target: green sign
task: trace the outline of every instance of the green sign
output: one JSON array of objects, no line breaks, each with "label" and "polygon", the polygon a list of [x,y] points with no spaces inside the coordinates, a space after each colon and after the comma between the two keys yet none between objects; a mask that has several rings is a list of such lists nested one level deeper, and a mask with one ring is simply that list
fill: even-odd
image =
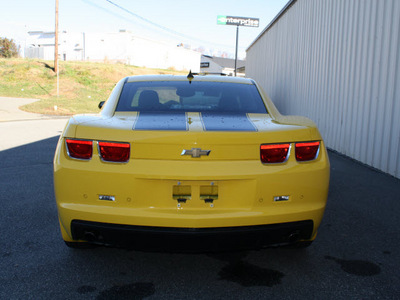
[{"label": "green sign", "polygon": [[220,25],[226,25],[226,16],[218,16],[217,19],[217,24]]},{"label": "green sign", "polygon": [[220,25],[233,25],[238,26],[255,27],[259,27],[259,19],[257,18],[236,17],[234,16],[225,16],[219,15],[221,16],[217,16],[217,24]]}]

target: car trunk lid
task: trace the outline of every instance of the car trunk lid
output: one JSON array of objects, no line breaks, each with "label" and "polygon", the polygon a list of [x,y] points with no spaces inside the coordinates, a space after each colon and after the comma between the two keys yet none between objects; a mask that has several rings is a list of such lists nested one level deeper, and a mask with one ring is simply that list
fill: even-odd
[{"label": "car trunk lid", "polygon": [[179,113],[170,114],[162,113],[136,113],[120,113],[106,120],[97,119],[78,125],[76,131],[76,137],[81,138],[93,139],[99,141],[115,141],[131,143],[131,159],[182,160],[258,160],[260,156],[260,145],[271,143],[285,143],[306,140],[319,139],[318,131],[304,126],[286,125],[276,123],[268,114],[233,114]]}]

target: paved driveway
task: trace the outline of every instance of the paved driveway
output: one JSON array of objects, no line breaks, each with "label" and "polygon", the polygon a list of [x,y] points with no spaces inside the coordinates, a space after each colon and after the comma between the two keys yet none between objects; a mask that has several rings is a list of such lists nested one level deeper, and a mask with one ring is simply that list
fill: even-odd
[{"label": "paved driveway", "polygon": [[[376,171],[330,151],[331,167],[331,185],[326,213],[316,241],[307,250],[277,249],[226,253],[196,254],[152,253],[100,247],[88,250],[74,250],[66,247],[60,238],[55,202],[53,194],[52,159],[60,131],[66,119],[44,119],[40,120],[0,122],[1,137],[0,168],[0,299],[244,299],[400,299],[399,223],[400,207],[400,180]],[[11,144],[4,137],[6,128],[7,139],[18,133],[20,137]],[[32,141],[31,132],[35,132],[36,139]]]},{"label": "paved driveway", "polygon": [[37,99],[9,98],[4,97],[0,97],[0,151],[37,141],[47,138],[60,135],[66,123],[68,118],[64,117],[50,116],[43,115],[25,112],[19,109],[20,106],[37,101]]}]

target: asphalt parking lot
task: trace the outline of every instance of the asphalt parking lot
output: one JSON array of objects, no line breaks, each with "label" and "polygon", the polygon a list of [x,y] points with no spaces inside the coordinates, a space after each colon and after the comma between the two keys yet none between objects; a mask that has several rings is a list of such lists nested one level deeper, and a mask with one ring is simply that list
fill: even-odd
[{"label": "asphalt parking lot", "polygon": [[[328,206],[316,241],[308,249],[298,250],[282,248],[273,248],[255,251],[194,254],[170,253],[152,253],[100,247],[86,250],[72,250],[64,245],[59,232],[56,207],[53,193],[52,160],[59,133],[66,119],[35,118],[28,120],[4,120],[0,122],[0,299],[238,299],[400,299],[399,217],[400,213],[400,180],[382,173],[330,151],[331,179]],[[25,143],[20,142],[31,132],[38,134],[36,138]],[[37,131],[46,131],[43,136]]]}]

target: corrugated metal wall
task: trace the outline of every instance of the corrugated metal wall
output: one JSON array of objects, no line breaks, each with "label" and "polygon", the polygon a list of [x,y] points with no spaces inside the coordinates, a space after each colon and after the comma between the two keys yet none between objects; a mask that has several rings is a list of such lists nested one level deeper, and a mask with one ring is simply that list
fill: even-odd
[{"label": "corrugated metal wall", "polygon": [[307,116],[316,122],[328,146],[348,156],[400,178],[400,0],[298,0],[293,2],[273,24],[267,27],[255,42],[247,49],[246,76],[253,78],[261,84],[282,113]]}]

